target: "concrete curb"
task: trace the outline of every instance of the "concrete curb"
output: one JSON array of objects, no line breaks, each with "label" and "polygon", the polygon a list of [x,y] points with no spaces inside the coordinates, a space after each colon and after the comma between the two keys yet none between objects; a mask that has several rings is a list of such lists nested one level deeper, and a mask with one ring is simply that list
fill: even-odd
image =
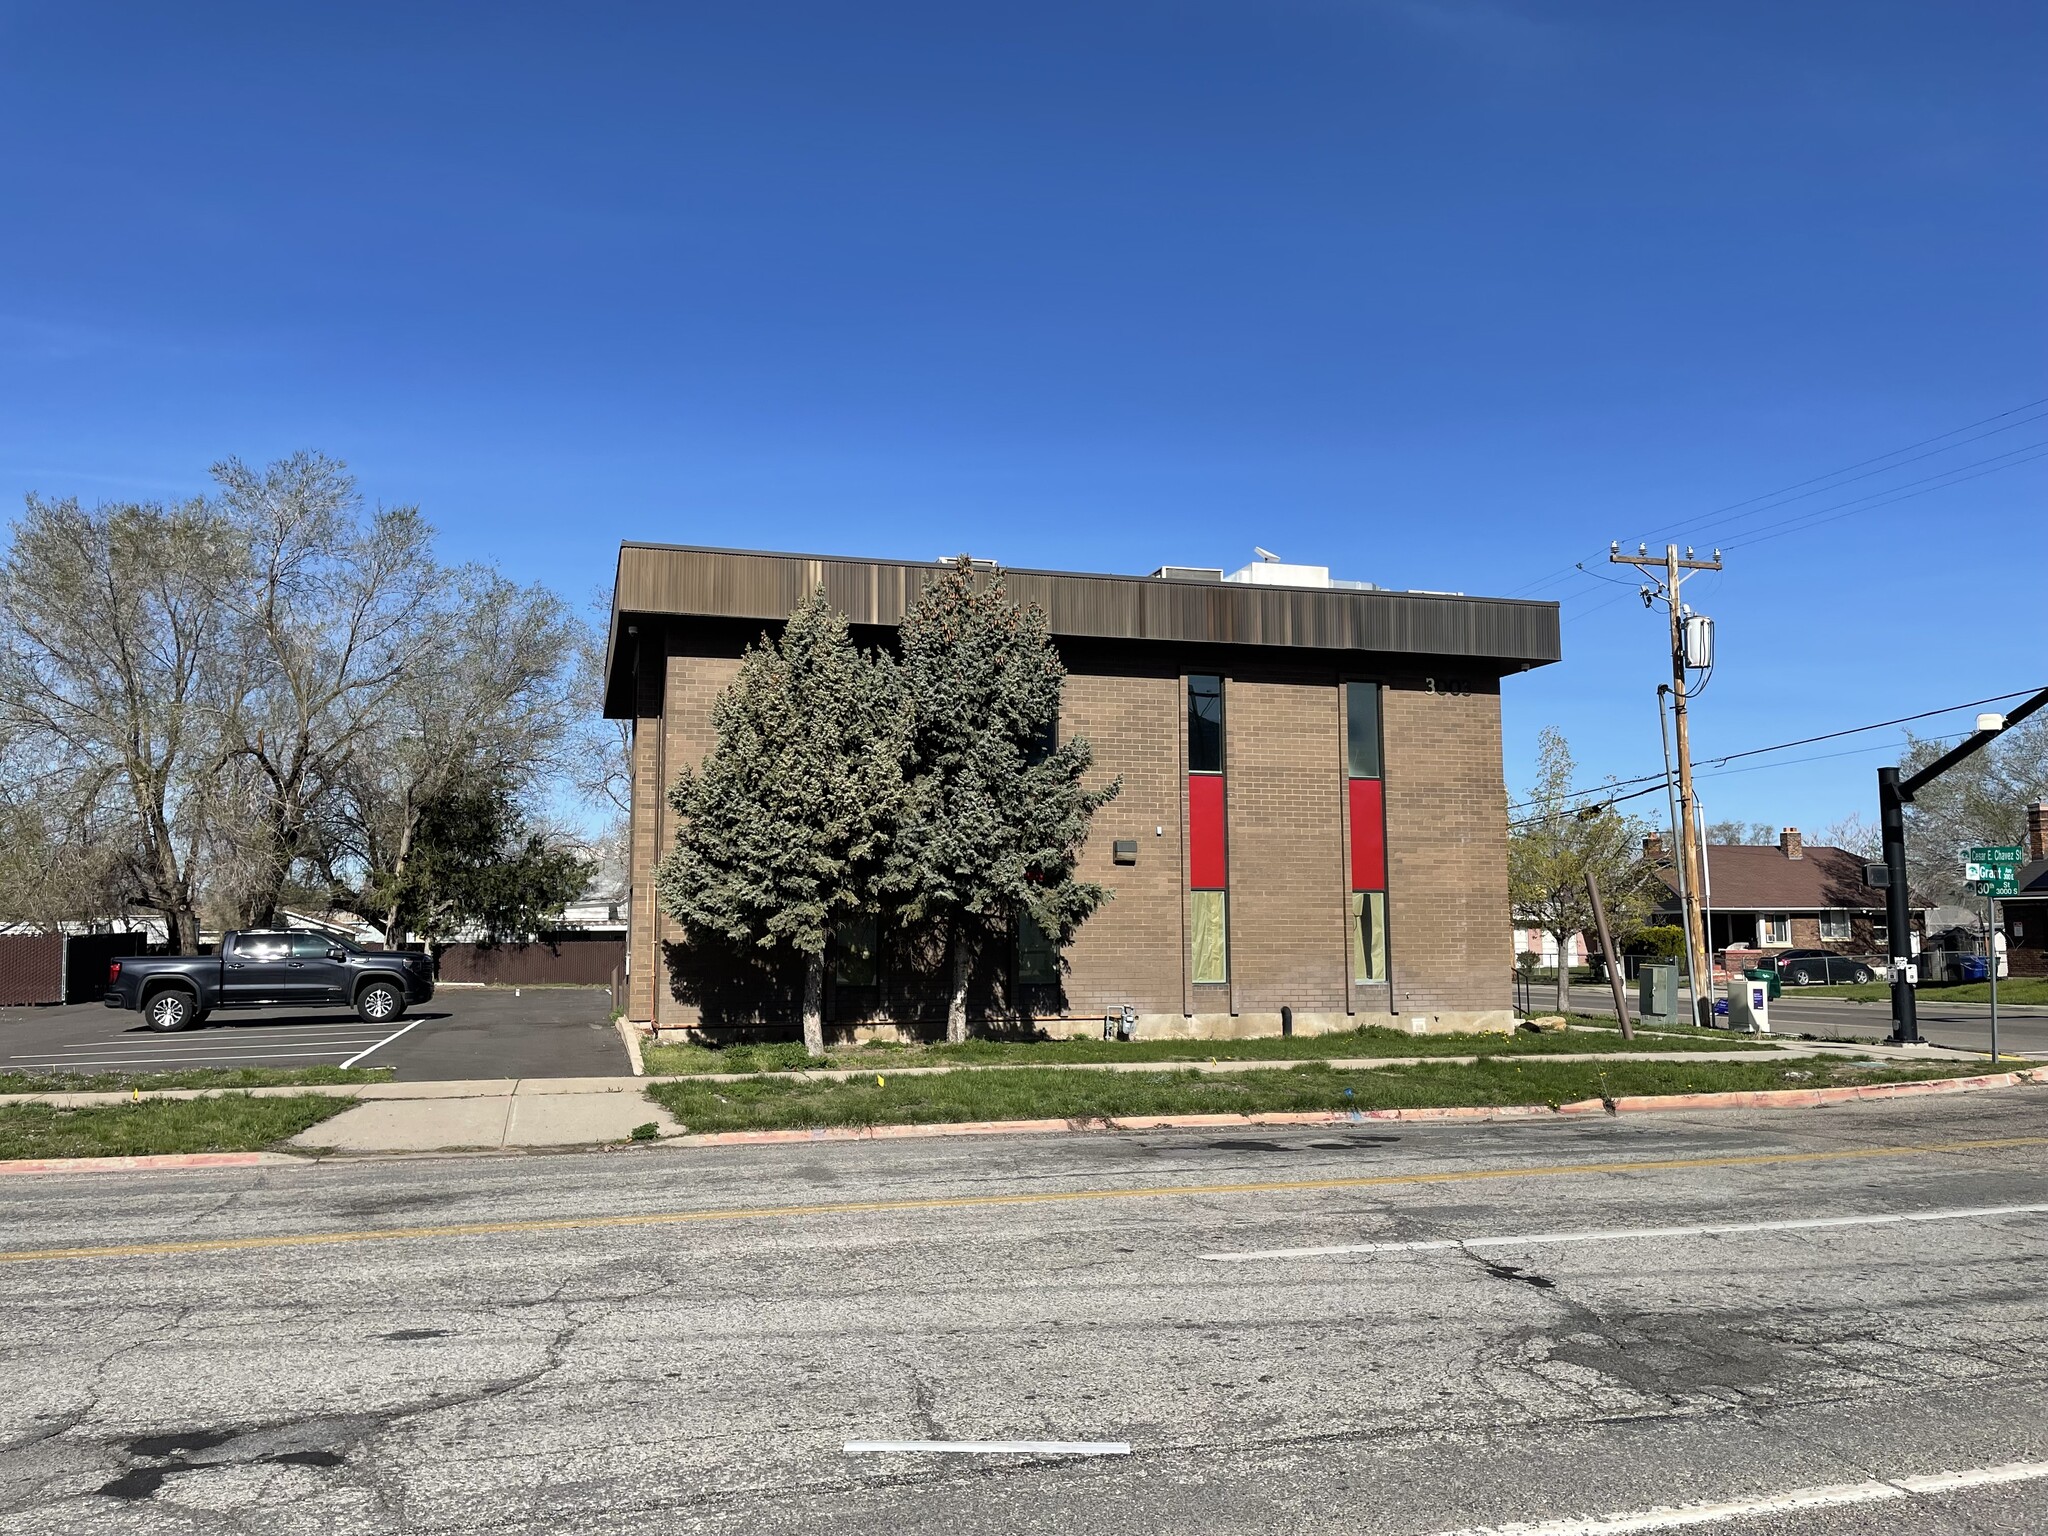
[{"label": "concrete curb", "polygon": [[237,1152],[38,1159],[0,1160],[0,1175],[48,1173],[149,1171],[296,1164],[303,1164],[307,1159],[269,1152]]},{"label": "concrete curb", "polygon": [[[1350,1111],[1270,1112],[1032,1120],[680,1134],[663,1137],[658,1145],[697,1147],[779,1145],[977,1136],[1271,1127],[1334,1127],[1385,1122],[1459,1123],[1553,1119],[1557,1117],[1648,1112],[1819,1108],[1843,1103],[1926,1096],[1944,1096],[2048,1082],[2048,1067],[1961,1078],[1826,1088],[1588,1099],[1561,1104],[1398,1108]],[[159,1171],[278,1165],[310,1166],[332,1158],[263,1152],[243,1152],[0,1161],[0,1174]],[[565,1150],[552,1145],[370,1154],[378,1157],[530,1154]]]},{"label": "concrete curb", "polygon": [[664,1138],[663,1145],[703,1147],[1100,1131],[1136,1131],[1294,1126],[1329,1127],[1392,1121],[1430,1123],[1541,1119],[1571,1116],[1682,1110],[1813,1108],[1849,1102],[1977,1091],[2033,1084],[2048,1073],[2025,1070],[2002,1074],[1891,1084],[1850,1085],[1839,1088],[1621,1097],[1611,1101],[1594,1098],[1557,1105],[1427,1107],[1348,1111],[1274,1112],[1009,1121],[701,1133]]}]

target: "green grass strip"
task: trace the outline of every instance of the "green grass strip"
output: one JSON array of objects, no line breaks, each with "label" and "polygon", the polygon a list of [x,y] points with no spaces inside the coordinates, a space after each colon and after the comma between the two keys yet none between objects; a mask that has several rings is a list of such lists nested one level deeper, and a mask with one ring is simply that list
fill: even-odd
[{"label": "green grass strip", "polygon": [[868,1045],[831,1050],[823,1062],[808,1057],[798,1042],[724,1047],[668,1044],[643,1046],[643,1058],[649,1074],[785,1072],[818,1066],[881,1071],[910,1066],[1019,1066],[1116,1062],[1295,1061],[1341,1058],[1486,1055],[1533,1056],[1632,1050],[1665,1052],[1772,1049],[1722,1031],[1640,1034],[1634,1043],[1622,1041],[1610,1021],[1600,1034],[1531,1032],[1416,1035],[1380,1027],[1317,1035],[1236,1039],[1162,1039],[1121,1042],[1090,1038],[1036,1041],[978,1039],[955,1045]]},{"label": "green grass strip", "polygon": [[0,1159],[59,1158],[248,1151],[264,1149],[353,1106],[351,1099],[312,1095],[260,1098],[237,1094],[196,1100],[155,1100],[73,1109],[36,1104],[0,1106]]},{"label": "green grass strip", "polygon": [[300,1068],[243,1067],[237,1068],[198,1068],[165,1072],[120,1072],[91,1074],[0,1071],[0,1093],[43,1093],[172,1089],[210,1089],[321,1085],[390,1081],[391,1068],[346,1068],[322,1065]]},{"label": "green grass strip", "polygon": [[1766,1062],[1573,1062],[1488,1057],[1475,1064],[1433,1062],[1381,1068],[1340,1070],[1321,1064],[1220,1074],[1188,1072],[1076,1073],[1024,1068],[905,1077],[886,1072],[841,1082],[766,1075],[726,1083],[674,1082],[652,1085],[646,1092],[694,1131],[787,1129],[996,1120],[1562,1103],[1597,1097],[1762,1090],[1966,1076],[1969,1066],[1902,1066],[1838,1057],[1777,1057]]},{"label": "green grass strip", "polygon": [[[1807,998],[1832,997],[1867,1003],[1890,1002],[1889,984],[1875,982],[1867,984],[1836,984],[1784,987],[1782,999],[1785,1003]],[[1987,982],[1923,984],[1916,987],[1917,1000],[1923,1006],[1949,1002],[1989,1003],[1991,985]],[[2029,1005],[2048,1004],[2048,977],[2011,977],[1997,983],[2000,1004]]]}]

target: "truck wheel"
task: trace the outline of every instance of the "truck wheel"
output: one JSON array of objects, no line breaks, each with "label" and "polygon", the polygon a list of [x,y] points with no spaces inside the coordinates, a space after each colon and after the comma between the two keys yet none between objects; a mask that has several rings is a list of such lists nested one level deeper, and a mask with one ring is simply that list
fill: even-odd
[{"label": "truck wheel", "polygon": [[189,995],[179,988],[168,988],[154,995],[144,1008],[149,1029],[160,1032],[174,1032],[187,1027],[195,1021],[195,1010]]},{"label": "truck wheel", "polygon": [[366,986],[358,996],[356,1006],[360,1018],[367,1022],[378,1023],[394,1021],[403,1013],[405,1006],[403,995],[394,984],[379,981]]}]

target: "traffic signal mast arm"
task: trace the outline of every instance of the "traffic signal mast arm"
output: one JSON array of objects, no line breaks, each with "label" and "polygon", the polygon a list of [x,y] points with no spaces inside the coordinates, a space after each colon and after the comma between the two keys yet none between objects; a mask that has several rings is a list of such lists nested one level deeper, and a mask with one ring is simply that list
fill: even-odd
[{"label": "traffic signal mast arm", "polygon": [[1999,728],[1978,731],[1898,785],[1898,792],[1904,803],[1912,803],[1918,790],[1976,752],[2004,731],[2019,723],[2048,703],[2048,689],[2044,689],[2005,715],[2003,723]]},{"label": "traffic signal mast arm", "polygon": [[2048,705],[2048,689],[2040,690],[2009,712],[1994,726],[1980,729],[1904,781],[1895,766],[1878,769],[1880,817],[1887,885],[1887,908],[1894,1028],[1891,1043],[1918,1043],[1917,1006],[1912,975],[1911,912],[1907,882],[1904,810],[1920,789],[1985,746],[1998,735]]}]

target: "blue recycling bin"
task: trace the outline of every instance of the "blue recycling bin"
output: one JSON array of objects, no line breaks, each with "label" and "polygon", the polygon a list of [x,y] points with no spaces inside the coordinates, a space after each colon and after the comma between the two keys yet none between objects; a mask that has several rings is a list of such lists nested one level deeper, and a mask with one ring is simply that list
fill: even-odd
[{"label": "blue recycling bin", "polygon": [[1961,980],[1967,982],[1987,981],[1988,977],[1988,962],[1983,956],[1961,956],[1958,962],[1958,969]]}]

